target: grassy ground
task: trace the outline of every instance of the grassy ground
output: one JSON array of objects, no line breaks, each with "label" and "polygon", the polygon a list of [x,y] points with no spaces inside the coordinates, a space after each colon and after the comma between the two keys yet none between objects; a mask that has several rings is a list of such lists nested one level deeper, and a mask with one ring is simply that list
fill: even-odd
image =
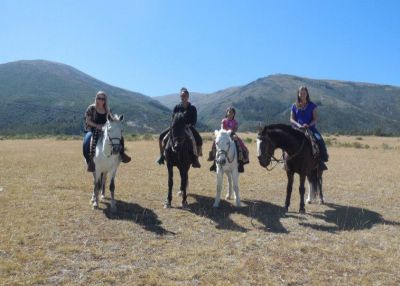
[{"label": "grassy ground", "polygon": [[[167,169],[154,164],[157,153],[157,141],[135,141],[127,143],[128,153],[133,154],[133,162],[120,167],[117,175],[116,190],[118,213],[111,216],[107,199],[99,210],[92,210],[89,204],[92,190],[92,178],[85,170],[81,153],[81,141],[64,141],[51,139],[33,140],[0,140],[0,285],[46,284],[105,285],[336,285],[398,285],[400,281],[399,267],[400,247],[400,182],[400,138],[354,137],[337,136],[329,149],[330,159],[324,181],[326,205],[307,205],[305,216],[297,213],[299,207],[298,182],[296,178],[289,214],[282,211],[285,194],[286,180],[284,171],[278,167],[269,173],[260,167],[255,157],[254,134],[241,134],[247,139],[252,161],[240,179],[240,189],[244,207],[237,210],[230,201],[222,201],[221,209],[214,211],[212,205],[215,194],[215,176],[208,171],[209,163],[201,158],[202,168],[190,171],[189,210],[182,210],[176,193],[180,177],[175,173],[175,189],[172,209],[163,209],[162,205],[167,193]],[[369,148],[358,148],[353,142],[369,145]],[[211,141],[206,141],[204,150],[209,151]]]}]

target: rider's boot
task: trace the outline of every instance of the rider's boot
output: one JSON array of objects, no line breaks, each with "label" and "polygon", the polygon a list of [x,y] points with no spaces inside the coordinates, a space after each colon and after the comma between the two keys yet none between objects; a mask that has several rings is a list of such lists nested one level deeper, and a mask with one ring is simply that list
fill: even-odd
[{"label": "rider's boot", "polygon": [[160,154],[159,158],[156,161],[156,163],[160,164],[158,165],[163,165],[164,163],[165,158],[163,152],[164,154],[164,149],[163,147],[162,140],[159,140],[159,144]]},{"label": "rider's boot", "polygon": [[193,154],[192,157],[192,167],[195,168],[200,168],[201,166],[197,156]]},{"label": "rider's boot", "polygon": [[120,154],[121,160],[123,163],[127,163],[131,161],[131,157],[126,154],[125,151],[124,140],[122,136],[121,141],[121,149]]}]

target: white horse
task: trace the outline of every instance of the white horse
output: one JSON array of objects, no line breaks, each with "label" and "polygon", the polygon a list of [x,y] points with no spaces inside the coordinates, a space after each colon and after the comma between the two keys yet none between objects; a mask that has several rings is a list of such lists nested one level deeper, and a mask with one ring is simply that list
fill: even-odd
[{"label": "white horse", "polygon": [[239,191],[238,180],[239,175],[238,168],[238,159],[236,147],[235,143],[231,137],[231,131],[222,130],[215,130],[216,141],[216,161],[217,185],[216,196],[215,201],[213,207],[219,207],[222,186],[223,180],[223,174],[225,173],[228,179],[228,191],[225,199],[232,199],[232,184],[235,194],[236,204],[237,208],[241,206]]},{"label": "white horse", "polygon": [[116,172],[121,160],[120,159],[120,154],[122,134],[122,126],[123,114],[119,118],[116,114],[113,118],[109,117],[103,128],[103,134],[99,139],[96,146],[96,151],[94,159],[95,167],[95,172],[93,173],[94,179],[94,186],[93,195],[91,201],[93,208],[98,208],[98,195],[100,190],[102,190],[102,194],[101,199],[104,199],[104,189],[107,176],[109,173],[111,178],[109,189],[110,187],[111,199],[111,211],[116,213],[116,204],[114,199],[115,181]]}]

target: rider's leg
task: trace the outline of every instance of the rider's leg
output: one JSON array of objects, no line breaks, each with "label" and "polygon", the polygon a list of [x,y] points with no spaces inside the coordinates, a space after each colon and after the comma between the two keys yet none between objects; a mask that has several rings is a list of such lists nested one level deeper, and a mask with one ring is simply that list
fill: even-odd
[{"label": "rider's leg", "polygon": [[163,143],[164,139],[169,131],[169,128],[168,128],[161,133],[159,137],[159,145],[160,155],[156,162],[161,165],[164,164],[165,157],[164,156],[164,149],[165,147]]},{"label": "rider's leg", "polygon": [[89,156],[89,160],[87,168],[88,173],[89,172],[94,172],[95,170],[95,165],[93,159],[95,155],[96,148],[98,137],[98,132],[97,130],[93,130],[93,131],[90,142]]},{"label": "rider's leg", "polygon": [[121,137],[121,147],[120,154],[121,160],[123,163],[127,163],[131,161],[131,157],[126,154],[125,151],[124,139],[125,138]]},{"label": "rider's leg", "polygon": [[216,164],[215,160],[216,154],[216,148],[215,141],[213,141],[212,147],[210,152],[209,153],[209,158],[206,160],[211,161],[213,161],[213,163],[210,168],[210,171],[216,171]]},{"label": "rider's leg", "polygon": [[185,130],[187,134],[190,138],[192,142],[193,147],[192,148],[192,164],[193,168],[200,168],[201,166],[198,160],[197,145],[197,143],[194,136],[193,128],[189,128]]}]

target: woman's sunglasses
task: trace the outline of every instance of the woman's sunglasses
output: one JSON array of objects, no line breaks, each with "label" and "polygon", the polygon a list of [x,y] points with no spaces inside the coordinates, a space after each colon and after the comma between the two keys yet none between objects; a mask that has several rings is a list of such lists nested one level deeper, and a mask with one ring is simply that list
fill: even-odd
[{"label": "woman's sunglasses", "polygon": [[104,101],[105,101],[105,98],[104,97],[100,97],[95,99],[101,101],[99,100]]}]

